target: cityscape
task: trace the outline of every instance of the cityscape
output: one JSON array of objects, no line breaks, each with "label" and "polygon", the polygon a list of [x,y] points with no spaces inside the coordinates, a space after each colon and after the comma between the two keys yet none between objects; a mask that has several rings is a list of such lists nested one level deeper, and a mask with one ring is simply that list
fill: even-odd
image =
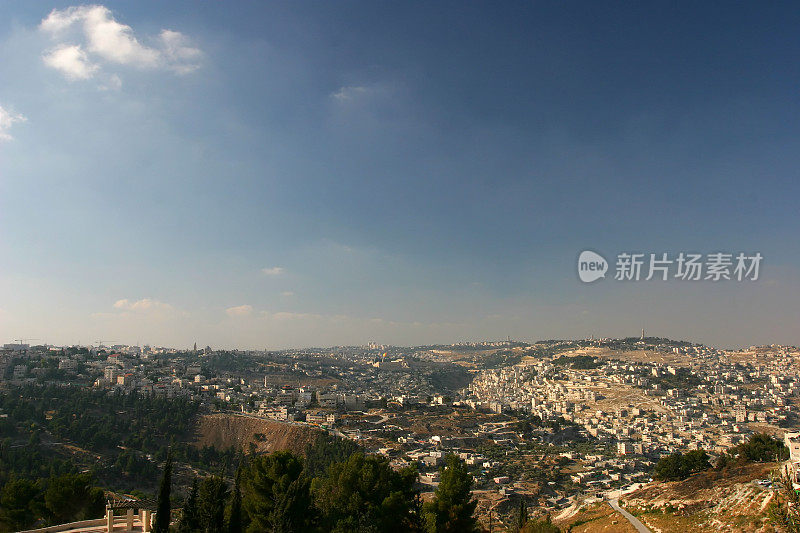
[{"label": "cityscape", "polygon": [[[482,528],[502,531],[514,525],[521,500],[536,516],[566,528],[594,513],[588,523],[611,523],[613,510],[603,504],[608,500],[651,510],[638,516],[655,531],[684,526],[687,519],[699,529],[750,522],[759,528],[768,523],[764,510],[777,487],[770,466],[787,459],[793,475],[800,462],[800,434],[791,430],[798,426],[800,348],[772,345],[730,350],[648,336],[642,331],[640,337],[522,342],[511,340],[410,347],[387,346],[373,342],[360,346],[274,351],[259,351],[119,345],[61,346],[8,343],[0,351],[0,417],[13,437],[3,442],[4,454],[23,436],[11,399],[14,395],[47,396],[52,389],[85,391],[101,405],[103,397],[155,398],[194,405],[193,418],[177,436],[200,451],[173,466],[176,477],[186,483],[190,475],[211,474],[228,453],[267,454],[283,449],[300,451],[319,434],[349,441],[367,453],[386,458],[393,469],[413,468],[422,500],[432,497],[441,480],[441,468],[449,454],[460,458],[472,478],[476,518]],[[54,403],[31,426],[44,456],[67,458],[80,468],[108,470],[123,465],[107,482],[124,493],[154,492],[159,466],[169,452],[170,442],[156,431],[145,441],[123,439],[114,450],[86,436],[78,438],[53,423],[66,417],[92,418],[92,412],[66,414]],[[661,458],[698,450],[707,454],[709,469],[731,450],[766,435],[778,446],[776,456],[745,465],[722,498],[745,498],[735,509],[697,494],[651,494]]]},{"label": "cityscape", "polygon": [[4,0],[0,4],[0,533],[800,533],[800,38],[800,3],[788,1],[689,2],[412,0],[122,1]]}]

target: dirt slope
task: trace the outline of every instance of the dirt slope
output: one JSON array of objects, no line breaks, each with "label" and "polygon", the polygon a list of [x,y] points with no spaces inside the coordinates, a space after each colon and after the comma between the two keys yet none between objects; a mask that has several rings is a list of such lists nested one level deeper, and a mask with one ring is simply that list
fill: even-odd
[{"label": "dirt slope", "polygon": [[766,509],[772,497],[772,491],[755,484],[754,480],[768,478],[771,472],[779,466],[775,463],[768,463],[729,468],[722,471],[710,471],[694,475],[684,481],[664,483],[652,483],[626,496],[621,503],[654,531],[665,533],[693,531],[703,531],[770,532],[774,530],[766,519]]},{"label": "dirt slope", "polygon": [[620,514],[615,511],[604,501],[582,509],[574,515],[564,520],[555,520],[554,522],[565,531],[572,533],[636,533],[635,528]]},{"label": "dirt slope", "polygon": [[251,442],[255,444],[259,452],[268,452],[280,450],[288,450],[302,454],[307,444],[314,440],[321,430],[305,425],[295,424],[236,414],[214,414],[201,416],[198,421],[196,446],[212,445],[218,448],[223,449],[233,446],[247,451]]}]

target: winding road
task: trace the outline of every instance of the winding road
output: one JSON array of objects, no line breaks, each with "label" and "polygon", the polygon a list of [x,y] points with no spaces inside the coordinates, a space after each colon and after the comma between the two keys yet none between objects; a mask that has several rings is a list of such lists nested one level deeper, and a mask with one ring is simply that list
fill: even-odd
[{"label": "winding road", "polygon": [[619,502],[616,498],[615,500],[609,500],[608,502],[611,508],[623,515],[639,533],[651,533],[653,532],[634,516],[619,506]]}]

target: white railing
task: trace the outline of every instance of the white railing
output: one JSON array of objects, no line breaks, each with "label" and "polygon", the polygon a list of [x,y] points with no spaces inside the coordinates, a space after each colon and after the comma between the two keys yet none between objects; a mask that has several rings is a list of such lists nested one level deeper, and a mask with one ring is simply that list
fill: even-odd
[{"label": "white railing", "polygon": [[22,531],[18,533],[53,533],[67,531],[75,529],[99,526],[105,529],[106,525],[106,518],[101,518],[99,519],[87,520],[51,526],[37,529]]}]

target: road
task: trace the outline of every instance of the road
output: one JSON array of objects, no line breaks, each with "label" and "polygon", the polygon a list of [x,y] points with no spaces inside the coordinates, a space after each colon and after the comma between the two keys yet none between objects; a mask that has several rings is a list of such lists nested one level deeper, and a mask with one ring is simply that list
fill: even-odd
[{"label": "road", "polygon": [[650,529],[645,526],[642,522],[625,510],[619,506],[618,500],[609,500],[608,502],[611,508],[623,515],[639,533],[652,533]]}]

